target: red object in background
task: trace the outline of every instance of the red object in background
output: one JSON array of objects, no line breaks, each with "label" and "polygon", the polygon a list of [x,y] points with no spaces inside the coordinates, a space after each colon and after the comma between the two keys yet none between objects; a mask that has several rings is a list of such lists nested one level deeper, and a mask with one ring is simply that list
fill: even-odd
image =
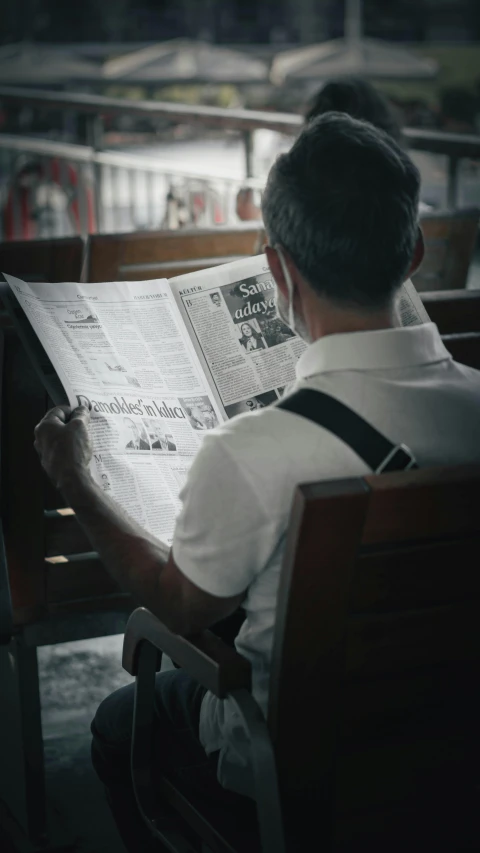
[{"label": "red object in background", "polygon": [[[67,181],[66,186],[62,181],[61,160],[53,159],[47,165],[43,162],[31,162],[21,168],[14,177],[8,193],[2,216],[4,240],[26,240],[38,237],[38,214],[39,210],[35,195],[40,187],[51,183],[65,195],[65,211],[74,234],[82,235],[79,198],[79,181],[77,169],[71,164],[65,164],[64,175]],[[95,233],[96,227],[94,201],[92,187],[86,186],[83,190],[85,194],[88,233]],[[18,222],[15,214],[17,208]]]}]

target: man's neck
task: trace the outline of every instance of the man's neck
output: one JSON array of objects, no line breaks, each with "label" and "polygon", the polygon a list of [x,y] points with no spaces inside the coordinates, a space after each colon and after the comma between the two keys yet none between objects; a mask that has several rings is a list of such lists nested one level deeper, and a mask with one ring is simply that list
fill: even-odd
[{"label": "man's neck", "polygon": [[384,330],[393,328],[396,324],[393,307],[375,311],[365,311],[351,310],[340,308],[325,300],[316,299],[316,305],[312,305],[308,315],[309,337],[312,342],[328,335]]}]

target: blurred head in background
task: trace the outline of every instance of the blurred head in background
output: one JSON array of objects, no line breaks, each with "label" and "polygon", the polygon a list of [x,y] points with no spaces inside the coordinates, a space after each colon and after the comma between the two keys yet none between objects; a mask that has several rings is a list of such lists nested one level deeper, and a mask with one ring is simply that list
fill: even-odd
[{"label": "blurred head in background", "polygon": [[317,92],[308,105],[305,114],[305,121],[308,122],[317,117],[331,111],[344,113],[356,119],[369,122],[389,135],[399,144],[403,145],[403,137],[400,123],[393,108],[385,97],[368,81],[358,76],[329,81]]}]

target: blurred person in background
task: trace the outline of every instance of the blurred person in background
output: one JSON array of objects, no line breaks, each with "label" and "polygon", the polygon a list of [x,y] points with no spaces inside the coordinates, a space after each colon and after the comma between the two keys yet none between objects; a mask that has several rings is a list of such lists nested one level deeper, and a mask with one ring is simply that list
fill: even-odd
[{"label": "blurred person in background", "polygon": [[450,87],[442,90],[440,99],[441,121],[442,130],[454,133],[476,133],[476,122],[478,106],[478,100],[474,92],[461,87]]},{"label": "blurred person in background", "polygon": [[[402,148],[406,148],[405,141],[399,115],[386,97],[382,94],[366,79],[352,76],[348,78],[333,79],[325,83],[309,102],[304,115],[306,123],[328,112],[340,112],[362,121],[366,121],[385,132],[399,144]],[[237,214],[241,220],[257,219],[261,217],[260,208],[255,205],[251,196],[247,203],[241,193],[245,194],[248,190],[241,190],[237,197]],[[420,200],[419,205],[419,212],[424,212],[432,208]]]},{"label": "blurred person in background", "polygon": [[395,140],[397,144],[404,145],[404,140],[400,121],[397,116],[396,111],[386,98],[368,81],[359,77],[352,77],[328,81],[315,95],[309,103],[305,115],[305,121],[308,122],[319,116],[331,111],[345,113],[353,118],[369,122],[374,126],[384,131]]}]

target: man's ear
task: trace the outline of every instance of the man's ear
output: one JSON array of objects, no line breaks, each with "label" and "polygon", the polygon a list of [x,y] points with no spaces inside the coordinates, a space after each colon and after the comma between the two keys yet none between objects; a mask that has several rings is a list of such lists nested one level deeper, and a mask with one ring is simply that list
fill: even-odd
[{"label": "man's ear", "polygon": [[271,246],[267,245],[265,248],[265,252],[270,269],[276,284],[281,293],[285,299],[288,299],[288,289],[280,260],[277,251]]},{"label": "man's ear", "polygon": [[412,260],[408,273],[407,278],[410,278],[417,271],[421,264],[423,260],[425,252],[425,246],[424,241],[423,234],[420,227],[418,227],[417,241],[416,243]]}]

